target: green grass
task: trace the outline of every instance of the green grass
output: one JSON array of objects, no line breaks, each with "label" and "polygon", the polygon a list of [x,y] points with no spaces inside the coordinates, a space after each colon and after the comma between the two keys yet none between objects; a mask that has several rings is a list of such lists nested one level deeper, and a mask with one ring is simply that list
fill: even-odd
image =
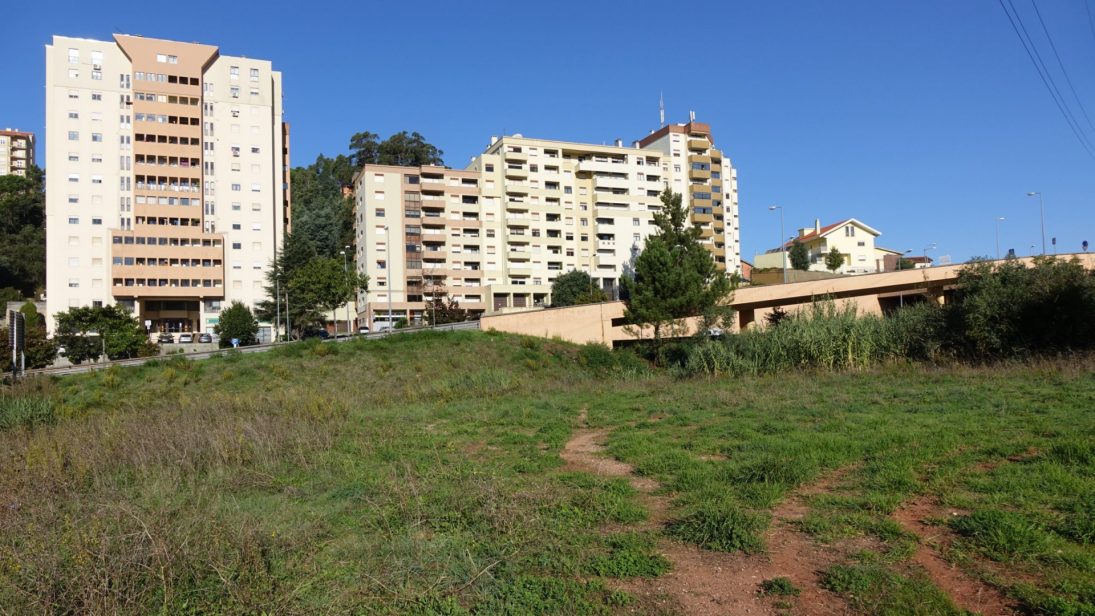
[{"label": "green grass", "polygon": [[[1093,360],[1008,364],[990,368],[893,366],[850,373],[790,373],[746,379],[685,379],[650,369],[627,353],[493,333],[451,332],[336,344],[292,344],[268,354],[223,356],[198,363],[175,357],[146,365],[26,384],[0,396],[0,605],[10,613],[544,614],[655,613],[660,607],[613,589],[612,579],[660,577],[672,566],[657,551],[657,541],[685,541],[713,550],[761,552],[772,509],[792,491],[839,470],[834,490],[811,497],[801,528],[823,543],[867,536],[879,550],[871,558],[840,563],[825,579],[862,614],[950,613],[955,608],[907,561],[917,542],[889,518],[902,501],[927,493],[966,513],[949,522],[959,538],[952,556],[976,576],[990,559],[1006,591],[1034,613],[1080,613],[1094,602],[1095,426]],[[608,451],[659,482],[671,505],[665,530],[644,532],[628,527],[650,519],[643,500],[625,480],[566,470],[559,456],[584,407],[591,425],[608,429]]]}]

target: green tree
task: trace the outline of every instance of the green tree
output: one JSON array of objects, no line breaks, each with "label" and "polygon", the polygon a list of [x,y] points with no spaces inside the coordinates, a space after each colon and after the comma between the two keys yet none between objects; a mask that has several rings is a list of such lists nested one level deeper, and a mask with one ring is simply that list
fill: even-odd
[{"label": "green tree", "polygon": [[248,307],[240,302],[235,301],[227,308],[221,311],[218,322],[214,329],[219,337],[218,343],[220,348],[232,347],[232,339],[238,339],[240,347],[257,344],[258,324],[251,311]]},{"label": "green tree", "polygon": [[75,365],[89,360],[97,360],[105,354],[107,358],[113,360],[152,355],[159,351],[157,346],[149,342],[145,327],[126,309],[118,305],[102,307],[79,307],[55,314],[55,324],[54,341],[65,349],[67,358]]},{"label": "green tree", "polygon": [[825,257],[825,264],[827,269],[834,273],[845,263],[845,257],[834,245]]},{"label": "green tree", "polygon": [[298,270],[289,281],[289,290],[294,302],[300,303],[303,307],[321,311],[326,315],[353,299],[358,289],[367,289],[368,276],[358,276],[355,272],[344,270],[344,262],[339,259],[319,257],[311,260]]},{"label": "green tree", "polygon": [[45,287],[45,246],[43,173],[39,168],[31,166],[26,177],[12,175],[0,176],[0,237],[4,238],[0,243],[0,296],[12,301],[34,296]]},{"label": "green tree", "polygon": [[467,320],[468,314],[466,309],[460,308],[459,303],[445,292],[435,293],[432,299],[426,303],[424,311],[424,318],[426,323],[430,325],[441,325],[451,323],[463,322]]},{"label": "green tree", "polygon": [[897,264],[897,271],[912,269],[916,268],[915,267],[915,263],[911,260],[907,258],[903,257],[899,257]]},{"label": "green tree", "polygon": [[[289,292],[289,282],[299,270],[316,257],[314,246],[302,236],[294,232],[285,236],[281,249],[266,272],[266,279],[264,287],[266,298],[256,304],[255,315],[258,319],[273,323],[277,318],[286,319],[285,295]],[[309,328],[323,321],[323,316],[314,307],[298,301],[290,294],[288,312],[288,323],[296,333]],[[279,298],[275,304],[275,297]]]},{"label": "green tree", "polygon": [[368,164],[376,164],[379,160],[380,156],[379,141],[379,135],[368,131],[364,131],[355,134],[351,137],[349,145],[351,159],[355,169],[359,169]]},{"label": "green tree", "polygon": [[788,257],[790,264],[793,269],[804,271],[808,271],[810,267],[810,261],[808,251],[805,245],[795,239],[792,244]]},{"label": "green tree", "polygon": [[661,194],[662,210],[653,216],[657,231],[646,238],[644,249],[636,258],[634,277],[624,277],[621,281],[629,298],[624,315],[630,324],[650,324],[653,328],[657,345],[668,327],[675,331],[674,321],[683,317],[704,316],[705,325],[712,326],[730,313],[724,301],[731,292],[729,280],[717,267],[710,252],[699,242],[700,230],[690,223],[688,213],[682,204],[682,196],[667,189]]},{"label": "green tree", "polygon": [[552,307],[558,307],[576,305],[607,301],[607,297],[604,291],[594,285],[591,276],[585,272],[574,269],[555,278],[552,284]]}]

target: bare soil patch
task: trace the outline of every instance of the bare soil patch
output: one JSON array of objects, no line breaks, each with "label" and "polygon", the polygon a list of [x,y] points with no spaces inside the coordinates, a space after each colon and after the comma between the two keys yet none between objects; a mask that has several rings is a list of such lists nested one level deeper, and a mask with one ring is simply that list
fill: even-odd
[{"label": "bare soil patch", "polygon": [[[673,564],[673,570],[658,578],[614,580],[609,583],[642,598],[645,606],[701,616],[747,614],[786,614],[786,610],[775,607],[777,603],[791,603],[791,613],[809,616],[829,616],[848,613],[848,607],[840,597],[821,588],[818,583],[820,571],[838,561],[841,551],[818,545],[794,527],[794,522],[802,518],[808,510],[803,498],[828,491],[838,482],[843,473],[833,473],[794,494],[774,510],[772,523],[766,535],[767,553],[754,555],[715,552],[663,538],[658,542],[658,551]],[[649,520],[638,529],[661,529],[670,518],[671,496],[654,494],[661,486],[649,477],[636,476],[631,465],[606,457],[603,452],[608,430],[581,428],[574,433],[561,452],[567,469],[614,477],[626,477],[641,494],[642,503],[649,509]],[[789,578],[802,591],[798,597],[770,598],[758,594],[760,582],[780,576]],[[584,409],[578,419],[584,424],[588,415]]]},{"label": "bare soil patch", "polygon": [[1014,604],[998,589],[972,576],[944,559],[941,553],[954,541],[954,535],[947,527],[940,525],[930,525],[929,519],[946,519],[962,512],[942,507],[931,497],[921,496],[905,504],[893,514],[894,519],[906,530],[918,536],[919,544],[912,560],[924,570],[935,585],[948,595],[958,607],[985,616],[1011,615],[1017,613]]}]

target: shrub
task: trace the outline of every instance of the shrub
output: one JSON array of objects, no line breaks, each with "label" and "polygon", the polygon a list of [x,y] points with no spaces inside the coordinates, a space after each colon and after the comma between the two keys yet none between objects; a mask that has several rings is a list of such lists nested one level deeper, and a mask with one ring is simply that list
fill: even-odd
[{"label": "shrub", "polygon": [[232,339],[238,339],[240,347],[257,344],[258,325],[249,308],[240,302],[233,302],[230,306],[221,312],[215,331],[219,337],[219,348],[232,347]]},{"label": "shrub", "polygon": [[663,556],[655,552],[654,542],[651,538],[633,534],[624,534],[611,537],[608,542],[611,550],[609,555],[595,557],[590,564],[590,571],[599,576],[619,578],[632,577],[657,577],[670,570],[672,564]]},{"label": "shrub", "polygon": [[14,428],[18,426],[31,427],[40,424],[52,423],[55,418],[55,409],[51,400],[43,397],[26,397],[0,396],[0,431]]}]

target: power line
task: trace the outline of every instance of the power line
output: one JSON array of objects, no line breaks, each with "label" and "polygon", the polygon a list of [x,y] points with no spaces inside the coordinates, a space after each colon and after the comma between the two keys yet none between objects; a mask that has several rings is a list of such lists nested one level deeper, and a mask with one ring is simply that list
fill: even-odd
[{"label": "power line", "polygon": [[1023,34],[1023,38],[1029,43],[1029,48],[1036,60],[1036,65],[1044,76],[1046,81],[1061,109],[1074,132],[1084,145],[1089,154],[1094,157],[1092,143],[1086,132],[1080,124],[1068,103],[1058,87],[1051,72],[1039,52],[1033,38],[1030,34],[1012,0],[1006,0],[1015,16],[1015,20]]},{"label": "power line", "polygon": [[[1069,111],[1066,103],[1053,83],[1051,76],[1040,61],[1040,56],[1035,48],[1032,40],[1028,40],[1029,36],[1023,37],[1026,30],[1018,14],[1010,0],[998,0],[1012,27],[1043,83],[1066,122],[1085,151],[1091,158],[1095,159],[1095,152],[1084,137],[1081,128]],[[1011,11],[1007,8],[1011,4]]]},{"label": "power line", "polygon": [[1095,18],[1092,13],[1091,6],[1091,0],[1080,0],[1084,5],[1087,16],[1088,22],[1093,39],[1095,39]]},{"label": "power line", "polygon": [[1035,0],[1030,0],[1039,22],[1044,32],[1067,84],[1081,112],[1090,128],[1095,132],[1095,126],[1092,122],[1082,102],[1075,89],[1046,25],[1036,4]]}]

